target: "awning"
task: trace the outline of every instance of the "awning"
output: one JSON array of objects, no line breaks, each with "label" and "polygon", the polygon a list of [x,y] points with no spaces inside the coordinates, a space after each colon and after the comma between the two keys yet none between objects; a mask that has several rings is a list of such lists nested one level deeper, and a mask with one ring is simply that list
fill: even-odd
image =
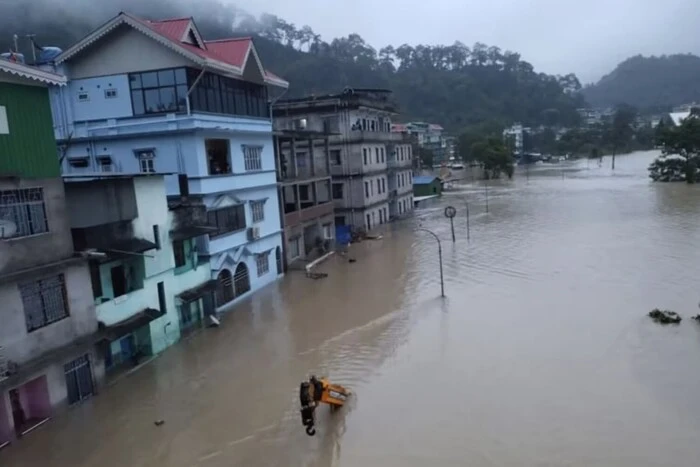
[{"label": "awning", "polygon": [[178,241],[185,240],[208,234],[217,231],[217,227],[210,226],[204,225],[199,226],[189,226],[178,229],[172,230],[170,232],[171,239],[174,241]]},{"label": "awning", "polygon": [[130,238],[132,239],[123,240],[109,244],[100,250],[107,254],[107,260],[110,261],[144,253],[146,251],[158,248],[156,244],[148,240],[140,238]]},{"label": "awning", "polygon": [[216,289],[217,284],[217,280],[209,280],[195,287],[182,292],[176,296],[184,303],[188,303],[197,300],[208,293]]},{"label": "awning", "polygon": [[146,308],[135,315],[127,319],[109,326],[107,326],[103,323],[99,321],[99,328],[102,341],[107,341],[111,342],[129,334],[157,319],[165,315],[165,312],[161,312],[160,310],[151,308]]}]

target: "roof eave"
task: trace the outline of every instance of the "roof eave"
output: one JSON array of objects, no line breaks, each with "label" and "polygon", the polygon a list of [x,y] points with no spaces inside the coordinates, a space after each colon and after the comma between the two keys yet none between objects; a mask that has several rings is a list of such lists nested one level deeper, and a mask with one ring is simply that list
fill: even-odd
[{"label": "roof eave", "polygon": [[0,72],[5,72],[15,76],[34,81],[37,81],[47,85],[63,86],[67,84],[67,80],[65,76],[53,74],[39,69],[35,69],[22,65],[11,64],[13,62],[8,62],[7,64],[3,63],[0,64]]}]

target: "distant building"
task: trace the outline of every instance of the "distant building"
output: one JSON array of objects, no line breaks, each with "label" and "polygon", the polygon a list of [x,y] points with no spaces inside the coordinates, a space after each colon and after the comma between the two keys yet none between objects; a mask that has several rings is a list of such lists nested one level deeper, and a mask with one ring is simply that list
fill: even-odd
[{"label": "distant building", "polygon": [[397,109],[390,97],[391,91],[374,89],[348,89],[339,94],[314,96],[277,102],[273,107],[276,129],[294,131],[302,130],[329,133],[330,170],[332,177],[332,195],[335,205],[335,226],[346,225],[371,230],[390,221],[394,217],[412,212],[411,193],[412,165],[413,155],[410,140],[402,135],[391,131],[391,120]]},{"label": "distant building", "polygon": [[515,154],[522,154],[525,150],[525,145],[526,133],[531,130],[518,123],[510,127],[503,130],[503,137],[507,144],[508,143]]},{"label": "distant building", "polygon": [[407,123],[397,123],[392,126],[392,131],[398,133],[414,137],[419,147],[430,150],[433,155],[433,165],[440,165],[442,162],[447,163],[454,154],[454,140],[444,135],[444,129],[441,125],[422,122],[409,122]]},{"label": "distant building", "polygon": [[77,403],[94,394],[104,372],[102,359],[95,347],[99,337],[95,308],[90,291],[90,276],[86,259],[74,253],[68,221],[64,187],[58,164],[47,86],[65,89],[65,77],[0,58],[0,304],[0,448],[48,420],[57,408]]},{"label": "distant building", "polygon": [[[179,197],[181,193],[204,204],[213,231],[196,239],[197,254],[210,268],[211,277],[218,281],[216,307],[221,310],[250,293],[276,280],[281,273],[274,260],[281,256],[282,240],[268,92],[270,88],[286,88],[289,84],[265,69],[250,38],[204,41],[192,18],[152,21],[121,13],[54,59],[55,66],[69,78],[65,91],[52,93],[57,138],[63,152],[63,172],[68,175],[92,173],[167,173],[165,185],[168,197]],[[183,184],[177,174],[187,175]]]},{"label": "distant building", "polygon": [[[311,259],[333,247],[335,235],[334,208],[331,190],[330,154],[332,153],[337,161],[339,150],[330,150],[329,134],[319,131],[301,129],[297,130],[277,130],[275,138],[276,161],[280,206],[284,235],[283,252],[285,269],[296,262]],[[275,119],[274,126],[279,126],[281,122]]]},{"label": "distant building", "polygon": [[417,176],[413,177],[413,192],[415,197],[436,196],[434,195],[441,196],[442,192],[442,182],[440,178],[432,175],[428,175],[426,176]]}]

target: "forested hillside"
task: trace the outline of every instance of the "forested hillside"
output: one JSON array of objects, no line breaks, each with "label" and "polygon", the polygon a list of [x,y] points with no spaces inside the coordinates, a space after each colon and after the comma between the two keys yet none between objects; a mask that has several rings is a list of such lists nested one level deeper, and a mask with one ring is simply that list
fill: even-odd
[{"label": "forested hillside", "polygon": [[308,26],[298,27],[270,14],[255,18],[238,9],[207,0],[188,5],[164,0],[116,0],[107,6],[84,0],[75,0],[58,6],[50,0],[31,1],[11,0],[0,3],[0,30],[7,35],[0,38],[0,48],[7,50],[11,43],[11,33],[18,33],[23,52],[31,56],[24,34],[35,34],[38,44],[66,47],[121,10],[140,16],[155,19],[193,15],[205,38],[212,39],[235,35],[253,35],[260,55],[268,68],[291,82],[290,96],[338,91],[345,87],[385,87],[393,90],[404,117],[436,122],[455,132],[484,121],[496,121],[503,125],[518,121],[528,124],[572,125],[579,119],[575,110],[583,102],[578,92],[580,85],[575,75],[553,76],[538,72],[517,53],[478,43],[470,47],[458,42],[448,46],[407,45],[402,44],[376,49],[356,34],[325,41]]},{"label": "forested hillside", "polygon": [[621,63],[609,74],[603,77],[597,84],[584,88],[583,92],[587,102],[596,107],[611,107],[620,104],[629,104],[643,110],[658,111],[669,110],[673,106],[700,101],[700,57],[689,54],[654,57],[644,57],[640,55],[628,59]]}]

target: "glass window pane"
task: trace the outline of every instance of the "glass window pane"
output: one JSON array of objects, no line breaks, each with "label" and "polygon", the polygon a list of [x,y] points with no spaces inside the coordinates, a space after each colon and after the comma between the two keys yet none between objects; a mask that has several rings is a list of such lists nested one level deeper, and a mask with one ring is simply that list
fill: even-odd
[{"label": "glass window pane", "polygon": [[148,113],[155,113],[161,111],[160,100],[160,94],[158,89],[154,89],[150,90],[145,90],[144,95],[146,111]]},{"label": "glass window pane", "polygon": [[175,80],[176,84],[187,84],[187,74],[186,69],[182,68],[174,70],[175,76]]},{"label": "glass window pane", "polygon": [[141,115],[145,113],[145,110],[143,97],[143,93],[141,90],[137,90],[131,92],[133,107],[133,111],[134,115]]},{"label": "glass window pane", "polygon": [[159,86],[170,86],[175,84],[174,70],[164,70],[158,72],[158,76]]},{"label": "glass window pane", "polygon": [[142,87],[140,74],[131,74],[130,76],[129,74],[130,81],[130,85],[131,89],[139,89]]},{"label": "glass window pane", "polygon": [[142,73],[141,76],[142,84],[143,88],[149,88],[158,87],[158,76],[157,72],[150,72],[148,73]]},{"label": "glass window pane", "polygon": [[165,88],[160,88],[160,101],[161,107],[163,111],[175,111],[177,108],[177,102],[176,95],[174,87],[169,87]]}]

